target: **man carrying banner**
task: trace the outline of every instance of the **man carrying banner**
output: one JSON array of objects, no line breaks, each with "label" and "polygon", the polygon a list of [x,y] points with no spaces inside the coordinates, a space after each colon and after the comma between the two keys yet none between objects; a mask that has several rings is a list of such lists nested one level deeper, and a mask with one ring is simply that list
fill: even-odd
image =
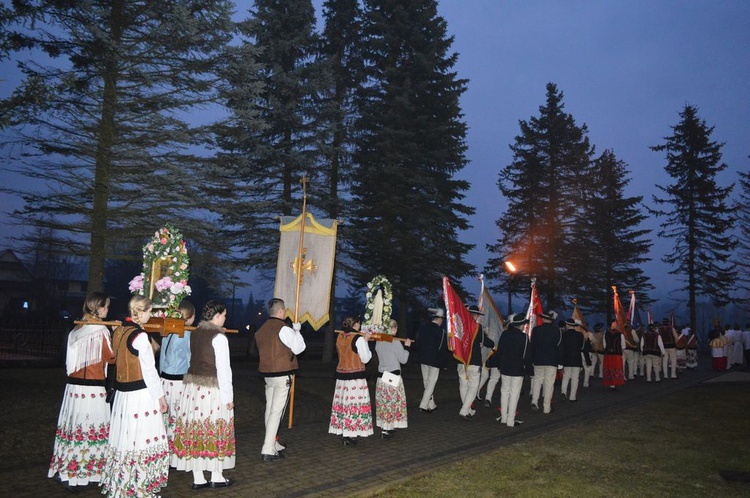
[{"label": "man carrying banner", "polygon": [[478,392],[481,373],[482,363],[481,347],[494,348],[495,344],[487,337],[479,323],[480,318],[483,314],[475,305],[468,308],[473,318],[477,323],[477,328],[471,348],[471,352],[468,364],[463,364],[460,359],[457,367],[459,382],[459,388],[462,404],[459,416],[466,420],[470,420],[476,412],[471,406],[475,399]]},{"label": "man carrying banner", "polygon": [[543,411],[546,415],[550,413],[555,379],[558,367],[561,363],[562,355],[562,338],[560,330],[555,323],[557,316],[556,311],[550,311],[541,315],[543,323],[533,328],[531,333],[529,353],[530,360],[534,366],[534,375],[532,393],[532,411],[539,411],[538,401],[543,387],[544,400]]},{"label": "man carrying banner", "polygon": [[283,412],[286,406],[293,375],[298,369],[298,362],[296,356],[304,351],[306,347],[304,339],[300,332],[301,325],[295,322],[292,329],[285,324],[284,317],[287,311],[284,301],[274,297],[268,303],[268,310],[269,318],[256,333],[255,338],[259,354],[259,372],[264,376],[266,401],[265,416],[265,435],[261,453],[261,460],[266,463],[285,457],[285,447],[278,442],[276,437]]},{"label": "man carrying banner", "polygon": [[446,368],[448,363],[448,342],[443,325],[445,314],[444,310],[440,308],[429,308],[430,322],[424,324],[418,329],[416,340],[419,361],[421,365],[421,369],[424,391],[418,410],[423,413],[430,413],[438,408],[433,397],[440,370]]}]

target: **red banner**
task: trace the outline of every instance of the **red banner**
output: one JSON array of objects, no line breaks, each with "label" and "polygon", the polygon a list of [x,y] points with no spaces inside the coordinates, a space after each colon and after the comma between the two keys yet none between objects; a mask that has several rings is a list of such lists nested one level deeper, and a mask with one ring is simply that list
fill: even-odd
[{"label": "red banner", "polygon": [[448,277],[443,277],[443,294],[447,316],[446,317],[447,330],[449,340],[448,345],[454,357],[467,366],[471,358],[472,346],[473,342],[478,330],[478,325],[472,316],[465,304],[463,303],[450,284]]},{"label": "red banner", "polygon": [[615,320],[617,324],[617,328],[619,332],[624,333],[624,327],[627,321],[626,314],[619,297],[616,286],[612,286],[613,294],[613,304],[614,310]]},{"label": "red banner", "polygon": [[526,318],[528,322],[524,327],[523,332],[530,336],[531,332],[541,321],[541,316],[543,313],[543,307],[536,288],[536,278],[532,278],[531,285],[531,294],[529,307],[527,311]]}]

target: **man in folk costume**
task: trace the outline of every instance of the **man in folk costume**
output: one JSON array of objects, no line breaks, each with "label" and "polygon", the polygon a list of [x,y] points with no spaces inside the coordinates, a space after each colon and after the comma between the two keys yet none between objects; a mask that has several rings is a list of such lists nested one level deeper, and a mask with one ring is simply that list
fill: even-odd
[{"label": "man in folk costume", "polygon": [[643,377],[645,374],[645,358],[641,350],[640,346],[642,341],[643,335],[645,333],[644,326],[640,325],[632,331],[632,336],[638,348],[637,357],[637,371],[639,376]]},{"label": "man in folk costume", "polygon": [[604,358],[603,369],[604,371],[603,384],[613,390],[617,387],[625,384],[624,363],[624,352],[626,348],[626,342],[624,333],[617,328],[617,322],[613,321],[609,331],[605,333],[603,340],[604,350]]},{"label": "man in folk costume", "polygon": [[[664,378],[668,378],[677,379],[676,350],[676,346],[677,334],[669,319],[664,317],[662,324],[659,328],[659,333],[662,339],[666,353],[662,358],[662,368]],[[671,376],[668,375],[668,368],[671,364]]]},{"label": "man in folk costume", "polygon": [[445,315],[443,308],[429,308],[430,321],[422,325],[418,330],[416,339],[418,358],[420,364],[424,390],[419,406],[419,411],[423,413],[430,413],[437,408],[434,398],[434,392],[439,376],[440,370],[447,367],[449,358],[447,334],[443,326]]},{"label": "man in folk costume", "polygon": [[293,375],[298,369],[297,355],[306,350],[306,344],[300,330],[302,325],[296,322],[290,328],[284,320],[286,309],[284,301],[274,297],[267,304],[269,318],[254,335],[259,354],[259,373],[264,376],[266,401],[265,416],[265,434],[260,458],[264,462],[274,461],[285,456],[285,446],[278,442],[277,435],[282,415],[286,406]]},{"label": "man in folk costume", "polygon": [[555,323],[558,315],[554,310],[540,315],[544,323],[533,328],[531,334],[529,352],[528,356],[534,368],[534,377],[532,383],[532,411],[539,411],[539,398],[543,387],[544,404],[543,409],[545,414],[551,413],[551,407],[557,368],[561,364],[562,352],[562,333]]},{"label": "man in folk costume", "polygon": [[527,367],[526,356],[529,344],[528,336],[521,329],[528,321],[522,314],[511,314],[506,321],[507,328],[499,338],[497,352],[492,358],[496,358],[501,375],[501,415],[496,420],[512,428],[516,424],[522,424],[524,420],[516,418],[517,408]]},{"label": "man in folk costume", "polygon": [[[565,329],[562,333],[562,354],[563,376],[561,386],[561,395],[563,399],[567,399],[572,402],[577,401],[577,394],[580,374],[583,366],[583,360],[582,353],[585,341],[585,335],[586,333],[574,319],[568,319],[565,323]],[[570,384],[570,394],[566,391]]]},{"label": "man in folk costume", "polygon": [[623,335],[625,342],[625,348],[623,352],[624,368],[627,368],[627,380],[635,380],[638,366],[638,343],[634,337],[632,325],[628,322],[623,325]]},{"label": "man in folk costume", "polygon": [[598,362],[599,368],[599,378],[603,378],[603,371],[604,349],[603,343],[604,333],[604,323],[596,323],[594,326],[594,330],[592,334],[592,344],[594,351],[594,357],[595,357],[592,375],[595,375],[596,365]]},{"label": "man in folk costume", "polygon": [[495,345],[493,341],[487,337],[479,320],[483,314],[477,306],[470,306],[469,311],[474,319],[477,323],[477,329],[472,346],[471,355],[468,366],[459,362],[457,368],[459,383],[459,389],[462,405],[459,416],[466,420],[471,420],[476,413],[472,406],[478,392],[482,365],[482,360],[481,347],[494,348]]},{"label": "man in folk costume", "polygon": [[661,364],[661,358],[666,354],[662,339],[659,333],[659,329],[657,325],[651,324],[642,336],[640,344],[640,349],[645,361],[646,382],[651,382],[651,374],[653,369],[656,382],[660,382],[660,373],[662,369]]}]

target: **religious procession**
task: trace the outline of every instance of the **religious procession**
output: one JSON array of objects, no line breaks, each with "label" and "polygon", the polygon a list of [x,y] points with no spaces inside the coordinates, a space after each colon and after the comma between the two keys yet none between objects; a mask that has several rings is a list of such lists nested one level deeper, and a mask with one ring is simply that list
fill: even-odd
[{"label": "religious procession", "polygon": [[[633,291],[627,311],[622,305],[616,287],[612,287],[615,321],[589,326],[575,301],[569,318],[544,309],[532,278],[527,312],[502,317],[482,279],[477,305],[466,306],[445,276],[442,280],[442,305],[427,309],[429,320],[420,326],[414,339],[399,337],[399,324],[393,317],[393,286],[383,274],[366,284],[365,311],[345,317],[335,330],[338,361],[332,385],[328,434],[338,439],[343,451],[371,435],[388,442],[409,428],[409,416],[428,417],[440,407],[435,389],[440,376],[453,367],[458,377],[459,420],[473,421],[479,409],[496,410],[495,424],[513,428],[525,422],[518,414],[520,405],[527,402],[533,414],[553,415],[556,403],[577,403],[580,390],[599,382],[610,390],[626,389],[629,381],[664,382],[697,365],[697,335],[687,327],[677,328],[673,318],[641,322]],[[168,483],[170,472],[186,472],[192,476],[191,491],[231,488],[235,481],[224,473],[237,467],[233,379],[227,335],[238,331],[224,328],[228,309],[219,301],[209,300],[203,307],[196,327],[197,310],[185,297],[190,294],[187,246],[179,230],[167,224],[144,246],[143,272],[130,282],[129,316],[124,321],[107,321],[111,298],[100,292],[90,292],[84,304],[82,318],[68,336],[66,361],[67,383],[59,415],[48,477],[58,479],[70,489],[94,483],[107,496],[159,496]],[[301,331],[303,322],[316,331],[330,321],[329,305],[337,221],[314,219],[304,202],[301,216],[281,218],[279,251],[274,297],[267,302],[268,319],[253,335],[259,356],[258,371],[265,385],[264,438],[256,443],[259,461],[268,465],[287,458],[286,443],[278,435],[285,414],[293,427],[297,358],[307,347]],[[744,350],[733,331],[711,339],[714,368],[729,368]],[[413,394],[419,401],[409,414],[402,370],[416,345],[423,390]],[[365,365],[377,357],[377,377],[372,397]],[[528,381],[528,400],[521,399]]]}]

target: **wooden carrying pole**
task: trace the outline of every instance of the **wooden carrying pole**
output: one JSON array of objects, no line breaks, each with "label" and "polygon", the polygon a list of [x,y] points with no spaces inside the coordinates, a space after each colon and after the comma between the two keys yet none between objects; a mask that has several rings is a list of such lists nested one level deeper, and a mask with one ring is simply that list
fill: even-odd
[{"label": "wooden carrying pole", "polygon": [[[304,240],[304,231],[306,223],[306,190],[308,181],[308,177],[301,178],[303,201],[301,220],[299,244],[295,267],[296,278],[295,297],[294,323],[298,323],[299,317],[299,310],[300,292],[302,277],[302,271],[303,265],[302,260]],[[289,408],[288,427],[290,430],[293,426],[294,400],[295,394],[296,375],[292,374],[289,395]]]},{"label": "wooden carrying pole", "polygon": [[[157,320],[153,322],[150,321],[144,324],[139,325],[147,332],[159,332],[163,335],[165,335],[165,321],[161,320]],[[93,320],[89,321],[81,320],[75,320],[73,324],[82,325],[100,325],[116,327],[122,325],[122,321],[105,321]],[[184,331],[193,331],[198,327],[190,326],[183,326],[180,328]],[[222,331],[225,333],[238,333],[238,329],[227,329],[222,327]]]},{"label": "wooden carrying pole", "polygon": [[[371,333],[369,340],[374,341],[391,342],[395,340],[399,341],[404,342],[408,340],[407,338],[402,338],[387,334],[383,333]],[[335,330],[335,333],[339,334],[352,333],[359,335],[365,336],[367,334],[364,332],[347,332],[340,330]],[[416,344],[416,341],[412,339],[411,342]]]}]

